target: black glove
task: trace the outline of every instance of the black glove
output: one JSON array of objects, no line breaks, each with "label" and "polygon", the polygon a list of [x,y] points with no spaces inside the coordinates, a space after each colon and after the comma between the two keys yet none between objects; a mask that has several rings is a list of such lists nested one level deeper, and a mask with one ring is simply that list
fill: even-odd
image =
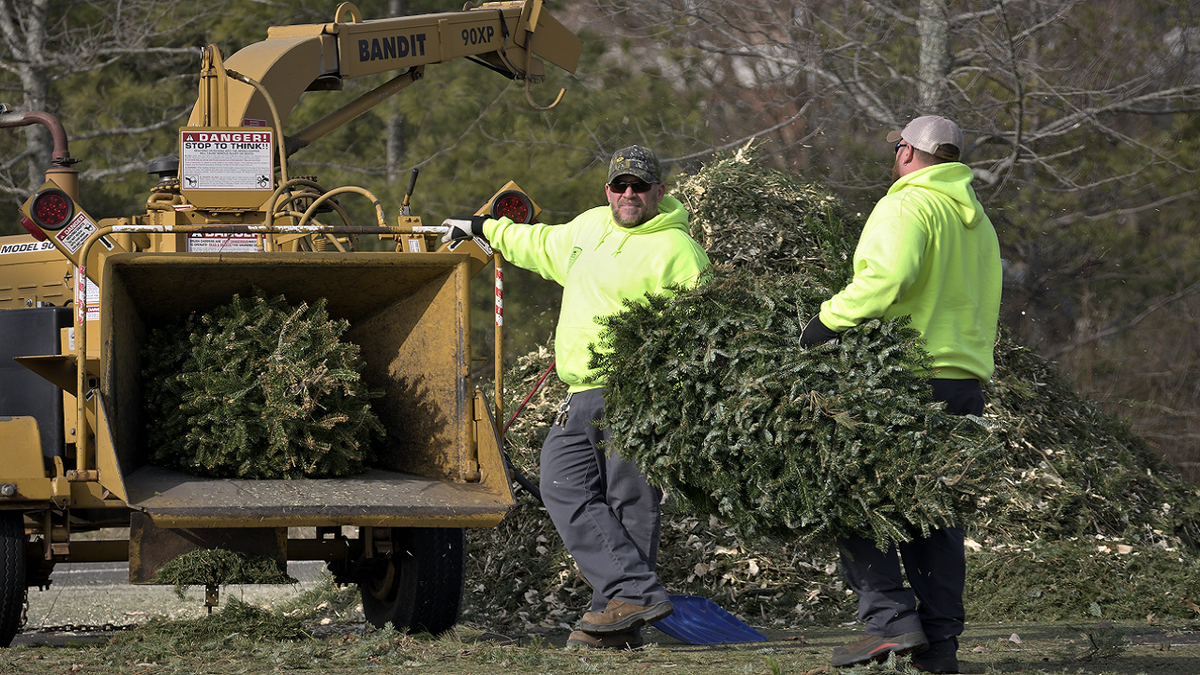
[{"label": "black glove", "polygon": [[477,215],[475,216],[453,216],[443,221],[442,225],[450,228],[443,236],[441,240],[445,244],[456,240],[477,237],[486,239],[483,229],[483,224],[489,216]]},{"label": "black glove", "polygon": [[800,337],[800,346],[806,348],[815,345],[839,340],[840,333],[829,328],[822,323],[817,315],[812,318],[804,328]]}]

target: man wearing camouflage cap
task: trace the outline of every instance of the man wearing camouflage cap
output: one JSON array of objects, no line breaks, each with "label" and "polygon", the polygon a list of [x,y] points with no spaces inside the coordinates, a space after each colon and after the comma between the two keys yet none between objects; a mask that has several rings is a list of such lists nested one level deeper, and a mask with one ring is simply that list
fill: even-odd
[{"label": "man wearing camouflage cap", "polygon": [[604,381],[590,366],[589,346],[600,348],[601,319],[623,310],[623,301],[644,301],[645,294],[667,294],[670,288],[696,285],[711,263],[704,251],[688,234],[688,213],[678,200],[667,195],[658,159],[650,149],[635,145],[618,151],[611,157],[605,190],[609,206],[590,209],[564,225],[526,224],[480,216],[447,218],[444,242],[473,236],[484,238],[511,262],[563,285],[561,312],[555,335],[556,370],[569,392],[542,447],[540,484],[543,502],[566,546],[594,590],[590,608],[568,639],[568,645],[592,648],[637,648],[643,645],[640,627],[671,615],[673,608],[655,570],[661,520],[661,491],[649,485],[635,465],[603,450],[611,432],[595,424],[604,414]]},{"label": "man wearing camouflage cap", "polygon": [[[894,145],[893,185],[868,217],[854,255],[854,277],[847,287],[822,304],[819,314],[806,325],[799,343],[806,348],[836,339],[841,332],[870,319],[911,316],[911,326],[920,332],[933,362],[926,376],[934,399],[945,403],[948,413],[982,415],[984,409],[983,386],[994,370],[993,345],[996,340],[1002,279],[998,238],[971,185],[972,169],[959,161],[963,147],[963,133],[953,121],[940,116],[921,116],[886,137]],[[957,637],[963,631],[965,572],[964,533],[955,526],[922,535],[914,530],[912,540],[881,551],[872,540],[858,536],[839,539],[843,572],[859,600],[859,619],[866,624],[866,635],[857,643],[833,650],[833,666],[849,666],[882,658],[891,652],[909,652],[916,669],[936,673],[958,673]]]}]

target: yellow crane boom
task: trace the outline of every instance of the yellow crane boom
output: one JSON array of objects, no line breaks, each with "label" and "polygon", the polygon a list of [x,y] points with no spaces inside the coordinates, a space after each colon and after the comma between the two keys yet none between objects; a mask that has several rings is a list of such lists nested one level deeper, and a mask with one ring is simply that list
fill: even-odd
[{"label": "yellow crane boom", "polygon": [[[464,11],[367,20],[351,2],[340,5],[332,23],[271,27],[266,40],[244,48],[223,62],[215,46],[206,47],[202,68],[200,94],[187,126],[192,127],[275,127],[282,124],[305,91],[340,90],[345,79],[396,71],[397,76],[285,140],[286,154],[292,154],[420,79],[426,65],[467,57],[506,76],[529,84],[544,81],[543,59],[571,73],[575,71],[583,42],[543,9],[542,0],[487,3]],[[229,86],[229,70],[238,79],[256,86]]]}]

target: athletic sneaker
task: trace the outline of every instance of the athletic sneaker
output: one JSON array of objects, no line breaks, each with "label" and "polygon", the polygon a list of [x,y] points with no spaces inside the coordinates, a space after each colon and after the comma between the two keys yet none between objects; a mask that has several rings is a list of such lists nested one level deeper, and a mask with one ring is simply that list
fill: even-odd
[{"label": "athletic sneaker", "polygon": [[649,606],[640,606],[611,598],[603,612],[586,612],[580,622],[580,630],[595,635],[610,635],[626,632],[663,619],[673,613],[673,605],[668,601]]},{"label": "athletic sneaker", "polygon": [[905,654],[909,653],[916,654],[926,649],[929,643],[923,631],[915,631],[896,636],[882,637],[868,634],[854,644],[835,648],[831,662],[834,667],[850,666],[885,659],[889,653]]},{"label": "athletic sneaker", "polygon": [[958,646],[957,638],[953,637],[947,640],[934,642],[929,645],[928,649],[912,658],[912,666],[919,671],[940,674],[954,674],[959,672],[957,656]]},{"label": "athletic sneaker", "polygon": [[572,631],[567,640],[567,646],[573,646],[591,649],[624,649],[633,650],[640,649],[644,644],[640,631],[635,631],[606,635],[594,635],[581,631]]}]

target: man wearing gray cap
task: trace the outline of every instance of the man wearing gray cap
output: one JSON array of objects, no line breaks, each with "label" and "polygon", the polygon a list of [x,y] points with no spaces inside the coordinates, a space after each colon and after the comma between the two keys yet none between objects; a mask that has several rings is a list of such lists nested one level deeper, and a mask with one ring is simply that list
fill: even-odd
[{"label": "man wearing gray cap", "polygon": [[635,145],[616,152],[611,158],[605,190],[609,206],[590,209],[564,225],[526,224],[480,216],[447,218],[444,242],[473,236],[485,238],[511,262],[563,285],[562,305],[555,336],[556,370],[569,392],[542,446],[540,484],[543,502],[566,546],[593,589],[592,605],[568,640],[568,645],[592,648],[637,648],[643,645],[640,627],[671,615],[673,608],[655,572],[661,520],[661,491],[649,485],[634,464],[604,453],[610,430],[596,425],[604,413],[604,381],[590,366],[590,347],[600,348],[601,318],[624,310],[624,301],[644,301],[646,293],[661,294],[697,283],[710,265],[706,252],[688,235],[688,213],[678,200],[666,195],[658,159],[650,149]]},{"label": "man wearing gray cap", "polygon": [[[847,287],[825,302],[803,331],[800,342],[804,348],[837,339],[840,332],[871,319],[911,316],[911,326],[922,334],[933,365],[925,375],[935,400],[945,402],[948,413],[982,415],[984,408],[982,387],[994,370],[993,345],[996,340],[1002,278],[998,238],[971,186],[972,170],[960,161],[964,138],[957,124],[941,116],[921,116],[886,137],[894,145],[893,184],[868,217],[854,255],[854,277]],[[859,600],[858,618],[866,624],[866,634],[858,643],[835,649],[831,665],[848,666],[884,658],[890,652],[913,653],[913,666],[931,673],[958,673],[957,637],[963,631],[965,571],[964,535],[961,529],[949,526],[924,537],[913,527],[912,540],[881,551],[872,540],[858,536],[839,539],[843,572]],[[905,588],[901,560],[910,586]]]}]

